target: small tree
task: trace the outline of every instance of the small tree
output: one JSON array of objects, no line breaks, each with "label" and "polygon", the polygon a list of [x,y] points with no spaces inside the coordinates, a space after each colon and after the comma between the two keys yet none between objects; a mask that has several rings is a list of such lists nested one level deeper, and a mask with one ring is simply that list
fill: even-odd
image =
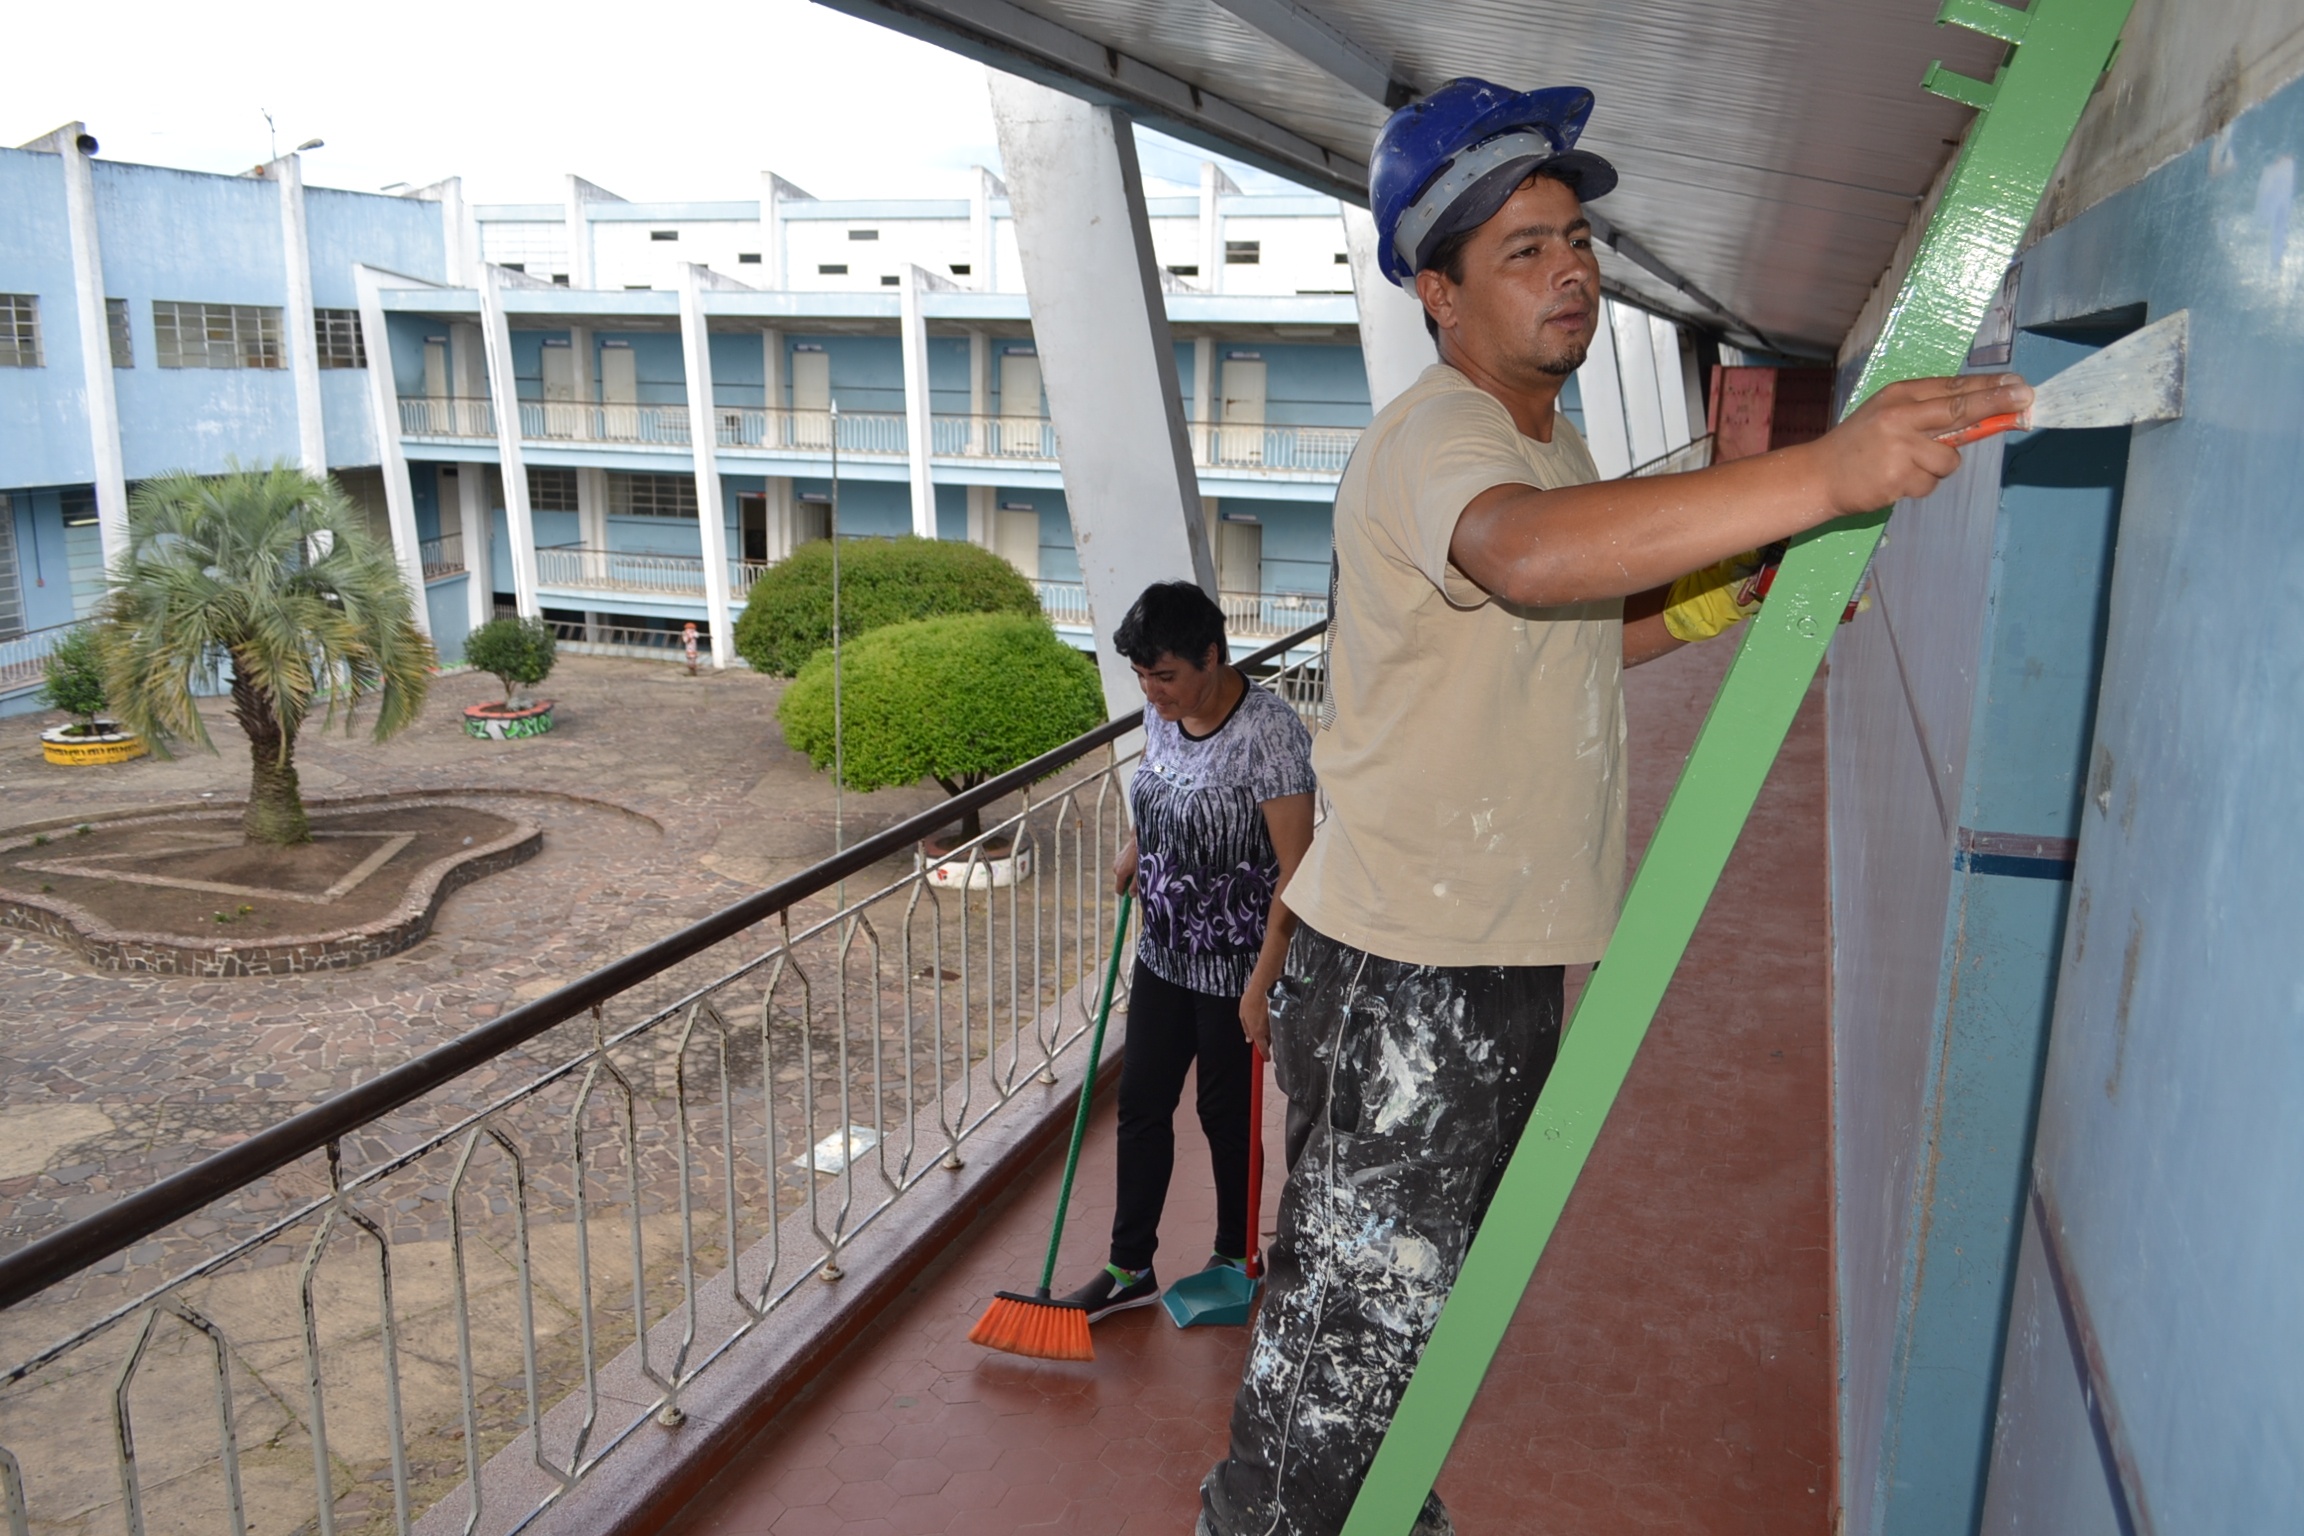
[{"label": "small tree", "polygon": [[95,735],[97,717],[109,707],[99,643],[92,627],[83,625],[69,632],[49,654],[44,663],[45,680],[39,698],[50,707],[79,717],[81,734]]},{"label": "small tree", "polygon": [[[1105,718],[1098,671],[1086,656],[1064,644],[1040,616],[980,613],[887,625],[842,648],[843,783],[860,792],[932,779],[954,796],[1091,730]],[[788,742],[821,769],[833,765],[832,656],[827,649],[806,665],[785,693],[778,713]],[[981,835],[981,817],[972,810],[960,825],[964,839]]]},{"label": "small tree", "polygon": [[505,616],[493,619],[468,633],[463,646],[466,664],[495,675],[505,688],[505,708],[526,708],[532,702],[522,691],[543,682],[556,664],[557,640],[552,627],[539,618],[517,618]]},{"label": "small tree", "polygon": [[341,712],[348,732],[364,699],[378,701],[374,738],[383,741],[415,720],[426,694],[436,652],[415,623],[415,601],[394,554],[370,535],[365,518],[334,483],[283,463],[209,478],[180,472],[143,483],[130,503],[130,551],[112,570],[99,641],[111,703],[121,721],[165,754],[169,738],[186,737],[214,751],[196,703],[196,684],[211,686],[228,663],[231,708],[251,747],[251,790],[242,825],[249,842],[286,846],[312,838],[294,764],[295,737],[321,695],[329,723]]},{"label": "small tree", "polygon": [[[840,547],[841,629],[847,641],[889,624],[952,614],[998,612],[1035,616],[1041,612],[1036,588],[1002,557],[972,544],[907,536],[893,540],[842,540]],[[820,540],[803,547],[756,581],[733,631],[733,646],[757,672],[790,677],[831,640],[831,541]]]}]

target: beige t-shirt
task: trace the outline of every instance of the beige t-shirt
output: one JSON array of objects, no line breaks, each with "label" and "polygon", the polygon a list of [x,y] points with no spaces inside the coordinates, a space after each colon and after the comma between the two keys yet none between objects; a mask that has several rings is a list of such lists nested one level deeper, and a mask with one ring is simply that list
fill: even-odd
[{"label": "beige t-shirt", "polygon": [[1316,733],[1313,761],[1330,810],[1286,892],[1286,904],[1321,934],[1385,958],[1426,965],[1554,965],[1599,958],[1620,910],[1625,864],[1624,722],[1621,692],[1621,600],[1529,610],[1495,601],[1448,561],[1457,518],[1478,494],[1504,483],[1556,489],[1600,478],[1573,424],[1558,416],[1549,445],[1521,435],[1503,405],[1447,365],[1435,365],[1374,419],[1345,470],[1335,505],[1336,587],[1329,667],[1333,721]]}]

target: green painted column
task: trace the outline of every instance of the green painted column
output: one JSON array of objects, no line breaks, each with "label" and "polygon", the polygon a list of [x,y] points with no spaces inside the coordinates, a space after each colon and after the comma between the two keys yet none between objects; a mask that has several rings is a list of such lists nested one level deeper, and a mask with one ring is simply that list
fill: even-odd
[{"label": "green painted column", "polygon": [[[1346,1536],[1398,1536],[1409,1531],[1443,1463],[1830,641],[1888,518],[1885,509],[1837,522],[1795,541],[1765,606],[1751,622],[1631,887],[1604,965],[1585,990],[1549,1081],[1344,1530]],[[1946,0],[1939,18],[2017,45],[1993,81],[1983,83],[1932,66],[1923,86],[1981,110],[1855,392],[1857,402],[1892,381],[1956,372],[2116,43],[2131,0],[2037,0],[2024,12],[1989,0]]]}]

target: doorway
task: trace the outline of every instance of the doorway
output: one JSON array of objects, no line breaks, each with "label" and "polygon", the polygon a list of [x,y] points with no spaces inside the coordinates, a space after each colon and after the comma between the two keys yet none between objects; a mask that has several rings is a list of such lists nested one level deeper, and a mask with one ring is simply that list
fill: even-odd
[{"label": "doorway", "polygon": [[768,558],[768,497],[763,493],[741,493],[738,498],[740,545],[740,558],[749,562],[765,562]]},{"label": "doorway", "polygon": [[1262,590],[1261,562],[1262,526],[1255,522],[1225,520],[1218,524],[1218,587],[1222,594],[1260,594]]},{"label": "doorway", "polygon": [[1227,356],[1222,371],[1223,399],[1218,463],[1230,465],[1255,465],[1263,463],[1267,398],[1267,368],[1260,355],[1237,353]]},{"label": "doorway", "polygon": [[610,440],[631,441],[638,439],[636,356],[629,344],[604,344],[600,355],[603,437]]},{"label": "doorway", "polygon": [[1039,572],[1040,521],[1038,511],[1029,506],[1003,505],[995,514],[993,532],[993,551],[1006,560],[1028,579],[1037,580]]},{"label": "doorway", "polygon": [[792,445],[797,448],[827,451],[831,444],[829,411],[831,400],[828,353],[820,346],[804,345],[795,349],[791,359],[792,419]]},{"label": "doorway", "polygon": [[996,428],[995,455],[1006,457],[1042,457],[1042,434],[1045,411],[1042,374],[1036,353],[1028,351],[1011,351],[1001,354],[999,373],[1001,418]]}]

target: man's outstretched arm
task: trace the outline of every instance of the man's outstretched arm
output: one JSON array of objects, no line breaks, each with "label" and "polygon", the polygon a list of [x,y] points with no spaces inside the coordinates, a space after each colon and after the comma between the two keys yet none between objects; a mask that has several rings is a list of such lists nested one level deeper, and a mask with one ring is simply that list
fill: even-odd
[{"label": "man's outstretched arm", "polygon": [[1452,564],[1491,595],[1518,605],[1540,607],[1596,601],[1644,592],[1731,555],[1806,531],[1834,518],[1925,495],[1960,465],[1960,451],[1937,440],[1938,436],[1997,413],[2020,411],[2030,404],[2031,390],[2015,374],[1910,380],[1881,389],[1845,422],[1814,442],[1692,473],[1614,480],[1556,490],[1497,485],[1471,500],[1455,524],[1449,551]]}]

